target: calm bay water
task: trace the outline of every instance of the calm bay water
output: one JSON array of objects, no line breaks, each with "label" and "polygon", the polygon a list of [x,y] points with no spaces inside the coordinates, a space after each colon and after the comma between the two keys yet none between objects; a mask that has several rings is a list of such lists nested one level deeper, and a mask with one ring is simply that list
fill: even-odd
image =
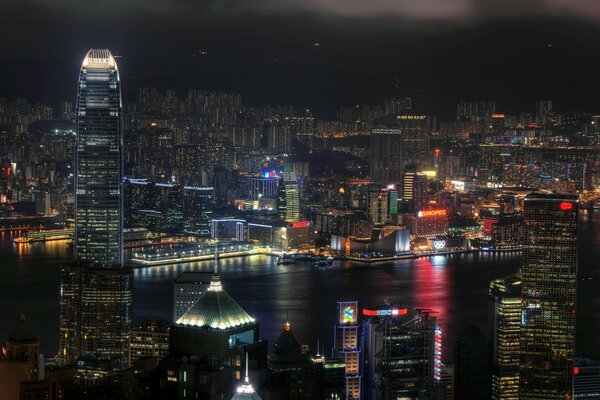
[{"label": "calm bay water", "polygon": [[[316,349],[317,339],[330,349],[336,312],[336,300],[357,300],[364,306],[381,305],[385,299],[401,302],[408,307],[433,308],[444,331],[444,360],[452,360],[451,352],[457,335],[468,323],[478,324],[484,333],[487,328],[487,289],[490,280],[517,272],[520,265],[519,254],[470,254],[465,255],[440,256],[400,261],[393,264],[373,266],[353,265],[348,262],[336,262],[328,269],[317,269],[308,264],[276,265],[274,258],[263,256],[220,260],[219,266],[224,287],[261,325],[261,337],[272,342],[280,333],[282,324],[288,314],[298,339]],[[71,250],[65,241],[50,242],[16,246],[11,241],[15,234],[0,231],[0,340],[6,338],[14,326],[20,313],[26,313],[32,331],[42,343],[42,350],[48,355],[56,354],[58,342],[58,266],[71,258]],[[213,269],[213,261],[136,269],[135,273],[134,313],[137,323],[149,318],[171,319],[172,306],[172,282],[178,274],[186,270],[205,271]],[[578,331],[577,352],[583,356],[600,358],[600,344],[597,338],[600,328],[600,281],[594,279],[580,285],[578,303]],[[600,275],[600,215],[581,214],[579,278]]]}]

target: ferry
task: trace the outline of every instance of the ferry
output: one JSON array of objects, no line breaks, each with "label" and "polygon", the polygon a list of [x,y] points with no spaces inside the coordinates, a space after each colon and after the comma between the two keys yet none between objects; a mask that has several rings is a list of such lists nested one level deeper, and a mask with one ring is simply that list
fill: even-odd
[{"label": "ferry", "polygon": [[50,229],[48,230],[35,230],[26,232],[25,236],[18,237],[13,239],[13,243],[20,244],[35,242],[72,239],[74,234],[74,229]]}]

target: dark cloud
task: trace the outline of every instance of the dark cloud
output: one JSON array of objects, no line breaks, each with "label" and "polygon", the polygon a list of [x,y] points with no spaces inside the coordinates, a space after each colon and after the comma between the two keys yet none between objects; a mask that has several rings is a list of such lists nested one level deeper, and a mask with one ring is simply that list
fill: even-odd
[{"label": "dark cloud", "polygon": [[63,9],[68,9],[74,12],[87,12],[102,15],[109,15],[118,12],[138,12],[178,14],[185,18],[204,18],[212,15],[267,14],[292,14],[296,12],[306,12],[329,16],[356,18],[388,18],[418,20],[469,22],[491,17],[501,17],[509,15],[566,15],[586,19],[600,19],[600,1],[596,0],[97,0],[93,1],[77,0],[31,0],[34,4]]}]

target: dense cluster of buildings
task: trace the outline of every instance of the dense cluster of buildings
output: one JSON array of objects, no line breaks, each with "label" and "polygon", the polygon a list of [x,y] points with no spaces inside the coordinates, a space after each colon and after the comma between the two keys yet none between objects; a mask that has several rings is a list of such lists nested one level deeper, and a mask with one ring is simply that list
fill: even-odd
[{"label": "dense cluster of buildings", "polygon": [[[122,104],[118,63],[108,50],[90,50],[81,66],[76,105],[64,104],[60,121],[54,121],[51,108],[21,100],[0,102],[0,227],[18,224],[57,226],[73,230],[74,261],[60,266],[59,354],[49,362],[39,354],[39,344],[22,317],[4,345],[0,369],[5,399],[66,399],[68,393],[95,398],[216,399],[555,399],[600,397],[599,365],[590,360],[574,360],[577,262],[577,217],[579,208],[594,208],[600,181],[600,117],[588,115],[565,116],[554,112],[551,101],[538,101],[535,114],[503,115],[495,102],[459,103],[455,121],[441,122],[434,117],[414,111],[411,98],[389,99],[382,106],[342,107],[335,122],[316,119],[308,109],[298,113],[291,107],[245,107],[239,95],[190,90],[183,99],[174,92],[139,87],[135,102]],[[362,308],[356,301],[339,301],[331,357],[299,344],[288,320],[270,349],[260,335],[260,323],[228,294],[219,277],[217,253],[232,252],[276,250],[301,255],[328,255],[366,262],[454,251],[523,251],[523,264],[519,275],[491,281],[489,293],[489,330],[485,336],[474,325],[463,330],[456,344],[444,344],[434,309],[410,309],[394,303]],[[150,247],[133,253],[132,258],[160,254],[164,243],[175,257],[214,255],[214,273],[183,273],[173,284],[173,321],[152,321],[133,327],[133,270],[123,248]],[[442,353],[453,348],[454,365],[442,365]]]}]

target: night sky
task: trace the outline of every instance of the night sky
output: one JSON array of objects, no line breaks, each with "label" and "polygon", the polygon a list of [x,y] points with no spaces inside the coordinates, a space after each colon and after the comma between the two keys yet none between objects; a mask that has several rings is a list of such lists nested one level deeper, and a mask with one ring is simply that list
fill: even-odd
[{"label": "night sky", "polygon": [[381,102],[385,96],[415,96],[417,107],[425,111],[451,115],[457,100],[497,100],[505,112],[533,111],[535,99],[552,98],[558,111],[600,111],[598,102],[600,51],[600,1],[592,0],[215,0],[0,0],[0,96],[22,96],[57,106],[60,101],[74,98],[78,69],[87,50],[92,47],[107,47],[118,56],[125,97],[132,98],[136,87],[145,85],[176,89],[181,96],[190,88],[240,92],[247,104],[286,104],[312,108],[318,115],[331,116],[340,105]]}]

